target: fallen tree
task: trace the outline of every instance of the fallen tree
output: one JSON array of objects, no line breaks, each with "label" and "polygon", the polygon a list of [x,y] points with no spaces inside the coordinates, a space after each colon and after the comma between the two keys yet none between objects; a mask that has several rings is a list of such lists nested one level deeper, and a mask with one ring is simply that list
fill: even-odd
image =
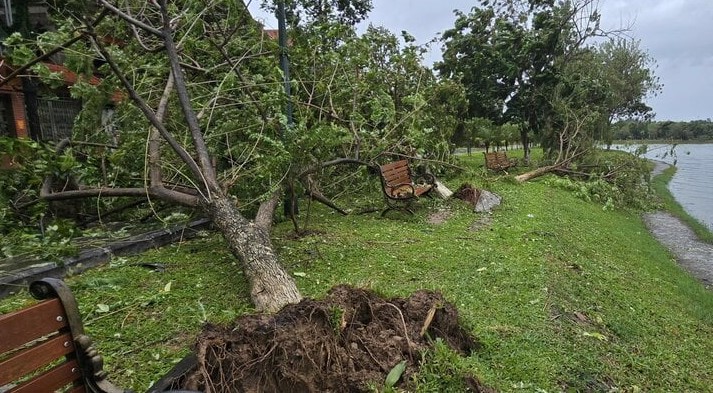
[{"label": "fallen tree", "polygon": [[[239,27],[251,20],[242,1],[232,5],[214,4],[208,7],[187,3],[185,10],[176,9],[165,0],[146,4],[126,4],[121,8],[103,0],[98,2],[99,17],[89,18],[80,13],[72,16],[77,19],[64,21],[71,24],[81,21],[80,40],[70,40],[61,45],[62,50],[80,42],[104,62],[122,89],[150,126],[146,146],[146,179],[142,185],[124,187],[108,185],[75,187],[71,189],[53,187],[54,176],[48,176],[43,183],[39,197],[49,201],[64,201],[73,199],[123,197],[157,199],[175,204],[193,207],[203,212],[223,235],[231,251],[239,261],[249,283],[251,299],[258,311],[275,312],[287,304],[300,301],[301,297],[294,281],[280,264],[270,239],[274,211],[282,193],[279,182],[266,193],[252,221],[241,213],[225,182],[221,182],[215,166],[216,161],[206,140],[209,131],[203,119],[223,95],[221,91],[206,104],[197,105],[186,78],[187,74],[204,73],[203,67],[183,48],[196,43],[197,36],[208,36],[214,41],[221,40],[225,52],[236,34],[245,32],[229,25],[236,22]],[[134,46],[145,49],[151,46],[150,60],[165,64],[164,70],[151,75],[154,84],[162,80],[163,92],[155,108],[151,108],[152,89],[140,92],[133,74],[137,71],[126,61]],[[132,32],[133,42],[122,42],[122,47],[115,47],[116,41],[107,41],[105,32],[109,26]],[[164,167],[183,166],[178,175],[186,184],[175,184],[164,174]],[[184,19],[184,13],[195,11],[204,24],[196,28],[195,21]],[[211,19],[212,13],[229,11],[233,18]],[[171,109],[179,111],[182,127],[176,127],[177,116],[169,115]],[[69,146],[69,140],[57,145],[60,152]],[[223,77],[240,72],[229,67]],[[225,68],[229,61],[213,66]],[[93,7],[88,7],[82,11],[91,12]]]}]

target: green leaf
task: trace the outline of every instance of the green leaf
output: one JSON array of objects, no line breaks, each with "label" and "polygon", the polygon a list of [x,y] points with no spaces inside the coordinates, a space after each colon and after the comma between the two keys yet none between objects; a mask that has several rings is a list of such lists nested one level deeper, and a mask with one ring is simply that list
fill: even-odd
[{"label": "green leaf", "polygon": [[406,368],[406,362],[407,361],[403,360],[394,366],[387,376],[385,382],[385,387],[389,388],[394,386],[398,381],[401,377]]},{"label": "green leaf", "polygon": [[601,341],[608,341],[608,338],[604,335],[600,333],[596,332],[585,332],[584,331],[583,336],[588,337],[592,337],[597,339]]},{"label": "green leaf", "polygon": [[97,304],[97,312],[101,313],[105,313],[109,312],[110,308],[108,305],[99,303],[101,304]]}]

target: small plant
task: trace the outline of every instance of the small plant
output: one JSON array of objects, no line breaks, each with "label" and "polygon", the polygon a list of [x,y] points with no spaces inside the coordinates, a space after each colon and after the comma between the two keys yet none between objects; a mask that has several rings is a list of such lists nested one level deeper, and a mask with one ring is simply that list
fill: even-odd
[{"label": "small plant", "polygon": [[330,325],[334,330],[336,335],[339,335],[346,325],[346,321],[344,315],[344,310],[336,305],[332,305],[329,310],[329,321]]},{"label": "small plant", "polygon": [[413,387],[412,391],[431,392],[459,392],[468,390],[464,376],[469,374],[462,357],[450,348],[438,337],[434,342],[433,347],[429,350],[422,352],[419,370],[412,378],[411,382]]}]

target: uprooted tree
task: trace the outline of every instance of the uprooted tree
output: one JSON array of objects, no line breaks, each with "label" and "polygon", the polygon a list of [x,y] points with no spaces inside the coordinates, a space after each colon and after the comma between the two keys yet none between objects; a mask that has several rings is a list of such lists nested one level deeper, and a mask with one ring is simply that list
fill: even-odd
[{"label": "uprooted tree", "polygon": [[[95,201],[127,197],[194,207],[203,211],[223,234],[231,251],[241,263],[250,284],[252,300],[258,310],[274,311],[301,298],[294,282],[280,264],[269,237],[275,209],[285,194],[299,187],[313,198],[331,204],[321,192],[319,178],[323,170],[344,164],[370,166],[384,158],[384,153],[431,155],[435,160],[448,154],[454,114],[450,113],[431,71],[419,65],[421,50],[415,45],[400,46],[396,37],[383,29],[371,29],[360,38],[350,23],[341,23],[334,11],[305,13],[320,16],[292,25],[291,50],[294,65],[296,124],[288,128],[281,114],[285,99],[276,62],[277,45],[249,15],[243,2],[219,1],[142,2],[101,0],[95,4],[83,1],[54,1],[56,28],[30,43],[14,36],[5,42],[16,64],[23,64],[49,83],[58,78],[39,62],[61,51],[64,65],[81,76],[70,89],[74,97],[83,99],[84,109],[76,122],[72,140],[58,145],[66,175],[78,180],[59,184],[49,176],[42,186],[41,197],[52,202],[91,197]],[[77,172],[82,163],[70,154],[82,143],[101,147],[101,172]],[[101,107],[115,106],[115,134],[99,126]],[[368,1],[357,2],[346,17],[357,20],[370,8]],[[103,81],[93,85],[88,76],[98,73]],[[82,161],[98,160],[93,154],[84,154]],[[352,177],[352,170],[331,172]]]},{"label": "uprooted tree", "polygon": [[[104,78],[102,85],[92,86],[85,77],[72,86],[72,94],[85,102],[85,109],[77,123],[96,124],[97,108],[111,103],[110,97],[120,91],[124,98],[117,106],[122,132],[114,137],[92,127],[79,127],[77,140],[104,141],[108,138],[123,144],[108,159],[116,170],[111,179],[96,186],[84,183],[80,189],[55,188],[49,176],[42,186],[41,197],[49,201],[62,201],[71,199],[124,197],[143,198],[199,208],[223,234],[229,248],[239,261],[249,282],[251,299],[258,310],[272,312],[302,299],[294,281],[280,265],[269,236],[275,207],[280,198],[280,184],[269,177],[290,162],[282,146],[276,139],[280,126],[274,99],[262,99],[267,95],[279,96],[279,90],[265,85],[277,81],[279,76],[276,72],[258,73],[256,69],[270,69],[262,36],[242,2],[212,2],[208,7],[202,2],[100,2],[96,6],[87,2],[54,2],[57,29],[39,36],[37,44],[61,43],[65,66],[82,75],[92,75],[97,65]],[[241,212],[231,191],[240,182],[243,187],[264,187],[252,221]],[[12,48],[15,62],[21,65],[28,50],[19,42]],[[39,63],[35,68],[37,74],[51,77]],[[60,143],[57,150],[61,153],[69,144]],[[253,170],[240,171],[245,166],[254,166]],[[274,159],[260,159],[268,154]],[[256,80],[263,77],[263,86]]]}]

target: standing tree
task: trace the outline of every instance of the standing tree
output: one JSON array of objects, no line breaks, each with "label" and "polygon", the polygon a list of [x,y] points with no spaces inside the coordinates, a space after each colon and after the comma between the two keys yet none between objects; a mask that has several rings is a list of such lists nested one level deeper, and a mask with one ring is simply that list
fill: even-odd
[{"label": "standing tree", "polygon": [[552,101],[556,87],[560,82],[562,68],[579,54],[588,39],[605,34],[599,28],[600,15],[596,8],[597,0],[581,0],[572,2],[497,0],[472,9],[470,14],[456,12],[455,26],[443,34],[444,48],[443,61],[435,66],[444,77],[456,79],[465,85],[470,104],[470,116],[489,118],[499,125],[509,122],[520,125],[521,140],[527,157],[529,142],[528,137],[530,130],[537,134],[550,127],[553,111]]},{"label": "standing tree", "polygon": [[496,0],[473,8],[470,14],[456,13],[455,27],[444,33],[444,60],[436,66],[443,76],[457,80],[465,85],[470,104],[470,117],[487,117],[497,124],[508,122],[520,125],[520,135],[527,159],[530,134],[534,134],[543,145],[546,155],[555,162],[551,168],[569,165],[570,160],[583,158],[584,151],[591,147],[597,137],[604,136],[611,119],[633,115],[642,116],[650,110],[641,100],[660,87],[649,69],[650,60],[634,42],[619,40],[608,42],[598,48],[593,43],[593,37],[617,36],[620,31],[606,32],[601,29],[597,0],[583,0],[559,2],[534,0]]},{"label": "standing tree", "polygon": [[605,110],[608,117],[605,132],[598,139],[610,146],[613,140],[611,126],[613,122],[624,120],[649,121],[653,116],[652,110],[643,100],[652,95],[658,94],[662,88],[658,78],[653,74],[652,68],[654,61],[645,51],[641,49],[639,41],[621,38],[614,38],[603,43],[597,49],[598,60],[603,66],[603,80],[607,87],[606,96]]}]

